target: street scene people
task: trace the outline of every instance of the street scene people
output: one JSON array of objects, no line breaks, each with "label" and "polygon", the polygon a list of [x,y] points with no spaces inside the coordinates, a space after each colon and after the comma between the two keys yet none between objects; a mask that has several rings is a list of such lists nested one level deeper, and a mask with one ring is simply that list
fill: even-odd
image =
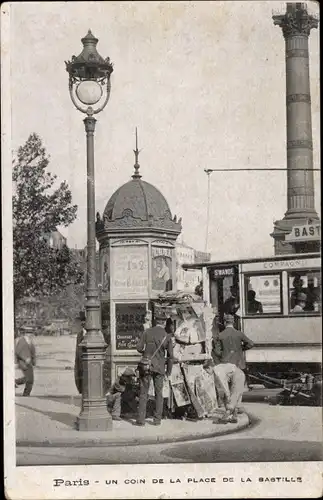
[{"label": "street scene people", "polygon": [[23,393],[23,396],[30,396],[34,383],[34,367],[36,364],[36,352],[34,343],[29,331],[27,328],[22,326],[17,332],[15,342],[15,357],[16,363],[18,367],[24,375],[15,379],[15,386],[17,387],[20,385],[25,385]]}]

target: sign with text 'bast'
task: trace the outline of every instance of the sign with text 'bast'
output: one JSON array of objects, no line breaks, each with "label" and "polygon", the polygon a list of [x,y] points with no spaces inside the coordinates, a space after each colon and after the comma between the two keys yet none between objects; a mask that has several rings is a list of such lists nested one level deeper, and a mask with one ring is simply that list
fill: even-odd
[{"label": "sign with text 'bast'", "polygon": [[285,240],[290,242],[307,241],[315,241],[320,240],[320,224],[308,224],[306,225],[298,226],[294,226],[290,234],[286,235]]},{"label": "sign with text 'bast'", "polygon": [[115,297],[125,298],[136,297],[148,297],[148,246],[143,245],[141,246],[130,246],[114,248],[111,249],[112,255],[112,276],[111,294]]}]

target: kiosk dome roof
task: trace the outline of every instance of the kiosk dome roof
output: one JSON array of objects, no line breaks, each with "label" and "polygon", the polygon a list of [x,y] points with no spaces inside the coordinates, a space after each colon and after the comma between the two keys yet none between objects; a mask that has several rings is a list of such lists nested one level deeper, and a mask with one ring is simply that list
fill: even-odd
[{"label": "kiosk dome roof", "polygon": [[162,193],[153,185],[141,179],[139,172],[140,166],[138,162],[139,151],[138,147],[137,128],[136,131],[136,142],[134,172],[131,180],[124,184],[116,190],[109,200],[105,208],[102,221],[97,221],[97,230],[106,232],[111,234],[111,231],[131,230],[135,228],[137,230],[165,230],[174,234],[179,234],[181,231],[181,219],[177,220],[176,214],[173,218],[168,204]]},{"label": "kiosk dome roof", "polygon": [[136,177],[135,177],[116,190],[109,200],[104,211],[104,217],[111,221],[122,218],[125,211],[130,213],[134,218],[138,218],[142,220],[157,219],[164,217],[166,213],[171,213],[169,206],[165,198],[159,190],[151,184]]}]

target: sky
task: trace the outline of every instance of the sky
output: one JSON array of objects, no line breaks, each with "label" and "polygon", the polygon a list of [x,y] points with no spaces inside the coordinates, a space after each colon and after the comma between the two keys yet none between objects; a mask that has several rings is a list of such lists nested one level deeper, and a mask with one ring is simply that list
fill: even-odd
[{"label": "sky", "polygon": [[[81,39],[90,28],[99,41],[97,48],[102,57],[109,56],[114,65],[111,96],[106,108],[97,116],[95,140],[96,209],[102,213],[110,197],[118,187],[129,180],[133,172],[135,139],[135,127],[138,127],[141,173],[143,179],[155,185],[166,197],[173,215],[182,217],[184,242],[199,250],[205,250],[207,202],[207,176],[203,169],[222,168],[286,168],[285,51],[281,29],[272,23],[272,10],[284,12],[286,4],[279,2],[202,2],[112,2],[16,2],[11,5],[11,89],[12,151],[24,144],[31,132],[40,134],[50,158],[49,170],[68,183],[78,210],[77,220],[63,232],[72,248],[83,248],[86,244],[86,147],[83,115],[74,108],[68,93],[68,77],[64,62],[82,51]],[[282,218],[287,208],[286,189],[286,172],[214,172],[210,178],[210,221],[208,247],[213,259],[221,260],[273,255],[273,222]],[[313,29],[310,38],[310,64],[314,167],[319,168],[319,30]],[[315,173],[316,210],[320,209],[319,173]],[[309,8],[312,13],[318,12],[318,4],[311,2]]]}]

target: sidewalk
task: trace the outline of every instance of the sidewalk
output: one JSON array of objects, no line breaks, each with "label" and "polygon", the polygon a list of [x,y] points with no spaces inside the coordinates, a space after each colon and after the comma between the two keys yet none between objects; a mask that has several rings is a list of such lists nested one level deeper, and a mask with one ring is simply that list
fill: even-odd
[{"label": "sidewalk", "polygon": [[130,421],[113,421],[113,427],[111,431],[101,432],[76,431],[75,426],[75,421],[80,411],[80,399],[76,397],[62,397],[48,396],[38,397],[34,396],[28,397],[16,396],[16,436],[17,446],[41,447],[45,446],[54,447],[70,446],[77,447],[106,446],[120,446],[179,442],[197,440],[233,433],[249,426],[249,417],[245,414],[239,415],[237,424],[214,424],[212,419],[194,422],[178,420],[163,420],[160,426],[153,426],[147,419],[145,427],[134,427]]}]

